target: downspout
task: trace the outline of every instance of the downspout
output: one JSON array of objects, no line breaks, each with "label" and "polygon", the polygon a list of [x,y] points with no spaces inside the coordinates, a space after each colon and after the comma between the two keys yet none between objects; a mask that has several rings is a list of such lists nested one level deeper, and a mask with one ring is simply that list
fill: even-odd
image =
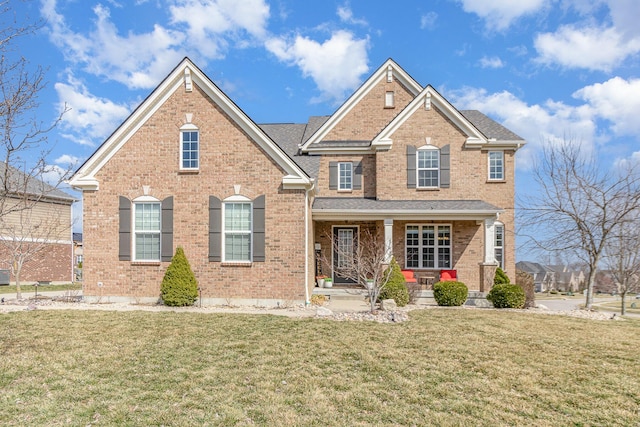
[{"label": "downspout", "polygon": [[310,304],[309,289],[309,226],[309,193],[315,190],[315,181],[311,179],[311,186],[305,190],[305,307],[308,307]]}]

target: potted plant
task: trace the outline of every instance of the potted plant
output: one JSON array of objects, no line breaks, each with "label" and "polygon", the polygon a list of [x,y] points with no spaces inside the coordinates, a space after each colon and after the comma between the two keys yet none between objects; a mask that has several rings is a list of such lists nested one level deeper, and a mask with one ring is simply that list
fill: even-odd
[{"label": "potted plant", "polygon": [[317,276],[316,277],[317,285],[319,288],[323,288],[325,284],[325,279],[326,281],[327,276],[321,275]]},{"label": "potted plant", "polygon": [[324,281],[324,287],[327,288],[331,288],[332,286],[332,278],[330,277],[326,277]]}]

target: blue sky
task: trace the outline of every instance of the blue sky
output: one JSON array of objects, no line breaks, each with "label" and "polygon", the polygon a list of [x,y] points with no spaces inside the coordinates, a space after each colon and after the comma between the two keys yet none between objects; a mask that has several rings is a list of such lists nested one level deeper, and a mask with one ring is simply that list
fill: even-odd
[{"label": "blue sky", "polygon": [[55,146],[49,161],[64,168],[69,162],[82,163],[173,68],[187,55],[256,122],[306,122],[309,116],[330,114],[381,64],[390,56],[422,85],[432,84],[459,109],[478,109],[529,141],[517,156],[517,190],[520,194],[536,189],[531,183],[531,168],[544,143],[568,139],[581,142],[585,148],[596,153],[604,170],[632,157],[640,160],[640,27],[636,23],[640,8],[638,0],[400,0],[395,2],[372,0],[332,1],[262,0],[146,0],[128,1],[36,0],[10,3],[21,16],[45,20],[45,25],[36,35],[17,40],[16,48],[34,64],[48,67],[46,90],[41,94],[40,120],[52,120],[65,102],[71,109],[49,139]]}]

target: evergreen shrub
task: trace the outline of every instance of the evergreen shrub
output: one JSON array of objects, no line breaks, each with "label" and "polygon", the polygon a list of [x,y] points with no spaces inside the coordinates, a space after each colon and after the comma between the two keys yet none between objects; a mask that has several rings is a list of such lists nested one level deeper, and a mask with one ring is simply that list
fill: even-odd
[{"label": "evergreen shrub", "polygon": [[525,303],[525,293],[521,286],[513,284],[500,284],[493,287],[487,296],[487,299],[493,304],[495,308],[523,308]]},{"label": "evergreen shrub", "polygon": [[410,299],[408,289],[405,282],[405,278],[395,258],[392,258],[390,265],[387,270],[385,270],[383,277],[387,277],[389,273],[389,269],[391,269],[389,281],[386,284],[381,290],[379,297],[380,300],[388,299],[392,299],[396,302],[397,306],[402,307],[408,304]]},{"label": "evergreen shrub", "polygon": [[161,286],[161,297],[165,305],[172,306],[188,306],[193,305],[197,298],[198,293],[197,286],[197,282],[182,247],[178,247],[165,273]]},{"label": "evergreen shrub", "polygon": [[464,283],[455,281],[442,281],[434,284],[433,288],[434,298],[439,306],[462,306],[466,301],[468,294],[468,288]]}]

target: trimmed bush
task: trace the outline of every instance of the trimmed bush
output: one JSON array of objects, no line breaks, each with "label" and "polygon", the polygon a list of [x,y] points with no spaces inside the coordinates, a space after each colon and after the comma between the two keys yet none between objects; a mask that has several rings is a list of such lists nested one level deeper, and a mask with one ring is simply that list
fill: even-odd
[{"label": "trimmed bush", "polygon": [[503,284],[509,284],[510,280],[506,274],[502,269],[502,268],[498,267],[496,270],[494,277],[494,285]]},{"label": "trimmed bush", "polygon": [[523,308],[525,303],[525,294],[523,289],[519,285],[505,284],[500,284],[493,287],[487,296],[487,300],[493,303],[495,308]]},{"label": "trimmed bush", "polygon": [[172,306],[188,306],[193,305],[197,298],[198,293],[196,280],[182,247],[178,247],[165,273],[161,286],[161,296],[165,305]]},{"label": "trimmed bush", "polygon": [[392,299],[396,302],[397,306],[402,307],[407,305],[409,301],[409,293],[405,282],[405,278],[401,271],[400,267],[394,258],[392,258],[391,263],[387,270],[385,272],[383,278],[387,275],[390,268],[391,270],[391,275],[389,280],[386,285],[382,288],[379,296],[379,300]]},{"label": "trimmed bush", "polygon": [[433,287],[434,298],[439,306],[462,306],[466,301],[468,294],[468,289],[465,283],[453,281],[436,282]]}]

